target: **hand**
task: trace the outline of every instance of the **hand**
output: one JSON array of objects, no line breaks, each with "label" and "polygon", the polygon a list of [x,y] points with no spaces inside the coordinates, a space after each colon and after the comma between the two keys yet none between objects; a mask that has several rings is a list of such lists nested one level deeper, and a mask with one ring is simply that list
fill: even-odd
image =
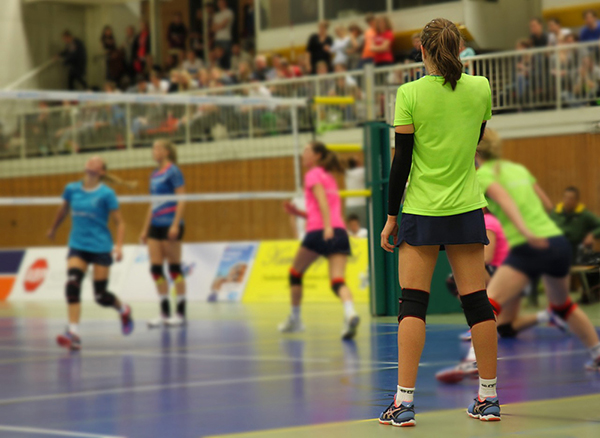
[{"label": "hand", "polygon": [[586,237],[583,242],[583,245],[590,248],[594,246],[595,240],[594,235],[591,233],[589,233]]},{"label": "hand", "polygon": [[325,241],[331,240],[334,236],[334,231],[332,227],[325,227],[323,231],[323,237]]},{"label": "hand", "polygon": [[47,235],[46,235],[49,240],[54,240],[55,236],[55,229],[52,228],[48,230]]},{"label": "hand", "polygon": [[122,248],[121,246],[116,246],[113,250],[114,259],[118,262],[120,262],[121,261],[123,257]]},{"label": "hand", "polygon": [[148,236],[148,232],[149,231],[145,230],[140,234],[140,238],[139,239],[141,243],[146,244],[147,242]]},{"label": "hand", "polygon": [[[388,219],[384,228],[381,234],[381,246],[384,250],[388,252],[393,253],[398,240],[398,225],[396,216],[388,216]],[[393,245],[389,243],[390,236],[393,236]]]},{"label": "hand", "polygon": [[297,209],[294,204],[290,201],[286,201],[285,203],[284,201],[283,207],[285,212],[290,215],[296,215],[297,213]]},{"label": "hand", "polygon": [[180,230],[179,227],[179,225],[175,224],[174,224],[169,228],[168,235],[169,240],[175,240],[178,238]]},{"label": "hand", "polygon": [[532,235],[528,235],[530,236],[526,236],[528,244],[532,247],[540,250],[547,249],[549,246],[549,242],[547,238],[542,238]]}]

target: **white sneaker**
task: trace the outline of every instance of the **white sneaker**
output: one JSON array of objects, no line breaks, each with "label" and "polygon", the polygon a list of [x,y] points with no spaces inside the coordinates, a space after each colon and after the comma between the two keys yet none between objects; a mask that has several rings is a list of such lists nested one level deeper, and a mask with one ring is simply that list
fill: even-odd
[{"label": "white sneaker", "polygon": [[291,314],[286,321],[282,323],[278,326],[279,331],[283,333],[290,333],[301,332],[305,329],[300,319],[296,319]]},{"label": "white sneaker", "polygon": [[169,327],[180,327],[186,325],[186,319],[179,315],[176,315],[172,317],[165,320],[165,325]]},{"label": "white sneaker", "polygon": [[148,328],[159,328],[163,326],[163,324],[166,324],[167,320],[167,318],[162,317],[164,316],[160,316],[151,320],[147,322]]},{"label": "white sneaker", "polygon": [[342,340],[350,340],[355,337],[357,332],[357,328],[360,322],[360,318],[357,314],[353,316],[345,319],[344,323],[344,327],[342,331]]}]

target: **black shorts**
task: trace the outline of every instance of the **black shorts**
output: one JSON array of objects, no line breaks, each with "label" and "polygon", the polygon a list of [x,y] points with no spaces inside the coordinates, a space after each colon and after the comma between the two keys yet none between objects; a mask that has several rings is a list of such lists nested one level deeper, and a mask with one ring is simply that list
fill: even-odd
[{"label": "black shorts", "polygon": [[[168,240],[168,232],[171,226],[157,226],[151,225],[148,232],[148,238],[159,240]],[[179,228],[179,234],[176,240],[180,241],[183,237],[184,233],[184,224],[181,224]]]},{"label": "black shorts", "polygon": [[69,248],[69,252],[67,258],[75,257],[79,258],[90,264],[104,266],[110,266],[113,262],[112,256],[110,252],[106,253],[95,253],[72,248]]},{"label": "black shorts", "polygon": [[405,241],[412,246],[416,246],[439,245],[441,250],[444,250],[444,245],[453,245],[481,243],[485,245],[489,244],[486,231],[483,210],[478,209],[473,211],[457,215],[436,217],[408,214],[402,214],[399,226],[398,241],[398,246]]},{"label": "black shorts", "polygon": [[508,256],[503,264],[511,267],[525,274],[531,279],[536,279],[543,275],[559,278],[565,277],[569,274],[571,265],[572,249],[567,239],[563,236],[557,236],[548,239],[550,244],[547,249],[541,250],[533,248],[528,244],[519,245],[511,249]]},{"label": "black shorts", "polygon": [[302,242],[302,246],[325,257],[334,254],[351,255],[351,249],[347,231],[342,228],[334,228],[334,237],[326,242],[323,238],[323,230],[316,230],[307,233]]}]

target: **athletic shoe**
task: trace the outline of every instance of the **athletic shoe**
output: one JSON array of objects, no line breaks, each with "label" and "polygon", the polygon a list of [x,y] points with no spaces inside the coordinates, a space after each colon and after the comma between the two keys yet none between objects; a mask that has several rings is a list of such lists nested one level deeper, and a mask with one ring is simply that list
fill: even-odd
[{"label": "athletic shoe", "polygon": [[207,300],[210,304],[211,303],[217,302],[217,297],[218,299],[217,293],[212,293],[208,296]]},{"label": "athletic shoe", "polygon": [[404,402],[397,406],[396,405],[394,395],[394,399],[388,408],[380,415],[379,420],[380,424],[397,426],[398,427],[409,427],[417,425],[415,419],[414,403],[408,403]]},{"label": "athletic shoe", "polygon": [[126,311],[121,314],[122,330],[123,335],[127,335],[131,334],[134,328],[134,322],[132,318],[132,311],[129,305],[126,305]]},{"label": "athletic shoe", "polygon": [[345,319],[344,323],[344,327],[342,331],[342,340],[350,340],[355,337],[357,332],[357,328],[360,322],[360,318],[357,314],[353,316]]},{"label": "athletic shoe", "polygon": [[283,333],[290,333],[301,332],[305,330],[304,326],[300,320],[295,318],[291,314],[286,321],[282,323],[278,326],[279,331]]},{"label": "athletic shoe", "polygon": [[600,357],[595,359],[593,359],[585,363],[585,369],[588,371],[596,372],[600,372]]},{"label": "athletic shoe", "polygon": [[462,341],[466,341],[470,342],[472,339],[472,337],[471,330],[467,330],[469,331],[463,333],[459,335],[459,339]]},{"label": "athletic shoe", "polygon": [[471,405],[467,409],[467,413],[470,417],[484,421],[501,421],[500,405],[497,397],[487,398],[482,401],[477,397]]},{"label": "athletic shoe", "polygon": [[455,366],[443,369],[435,375],[436,379],[444,383],[449,384],[453,384],[461,382],[464,378],[470,378],[474,379],[478,377],[478,372],[477,363],[472,361],[468,361],[464,360]]},{"label": "athletic shoe", "polygon": [[65,333],[57,336],[57,342],[59,346],[67,348],[71,350],[80,350],[81,346],[81,341],[78,335],[72,333],[67,329]]},{"label": "athletic shoe", "polygon": [[180,327],[185,325],[186,324],[186,320],[180,315],[176,315],[172,317],[165,320],[165,325],[169,327]]},{"label": "athletic shoe", "polygon": [[570,330],[567,322],[553,311],[550,309],[547,310],[549,317],[549,325],[557,327],[560,330],[567,334],[570,334]]},{"label": "athletic shoe", "polygon": [[155,328],[159,328],[163,326],[164,325],[166,325],[169,318],[163,317],[165,316],[160,316],[148,321],[147,324],[149,329]]}]

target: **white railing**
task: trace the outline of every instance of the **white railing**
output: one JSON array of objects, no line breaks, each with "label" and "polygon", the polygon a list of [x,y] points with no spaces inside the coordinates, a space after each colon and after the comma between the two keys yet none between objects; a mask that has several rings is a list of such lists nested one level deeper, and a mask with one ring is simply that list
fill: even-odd
[{"label": "white railing", "polygon": [[[4,105],[14,101],[3,100],[0,106],[0,158],[23,158],[91,151],[149,146],[154,138],[167,137],[176,142],[189,144],[231,138],[255,138],[289,133],[292,126],[290,111],[274,103],[261,106],[246,107],[233,104],[228,107],[194,103],[180,103],[173,95],[163,98],[139,95],[134,98],[124,95],[112,95],[105,101],[100,94],[96,102],[68,103],[53,107],[40,100],[38,106],[18,105],[19,111],[13,111],[14,105]],[[558,110],[586,105],[596,105],[600,99],[600,42],[519,51],[504,52],[478,56],[464,60],[466,73],[488,77],[491,85],[493,110],[497,113],[538,110]],[[374,69],[370,66],[362,70],[291,79],[284,79],[192,91],[191,96],[224,96],[300,98],[307,99],[307,105],[298,109],[298,126],[301,133],[314,129],[319,132],[356,126],[370,119],[380,119],[391,122],[397,88],[404,83],[418,79],[425,74],[422,64],[399,64],[394,66]],[[314,96],[353,96],[356,102],[351,105],[320,105],[316,107],[308,103]],[[11,107],[10,113],[2,110]]]}]

